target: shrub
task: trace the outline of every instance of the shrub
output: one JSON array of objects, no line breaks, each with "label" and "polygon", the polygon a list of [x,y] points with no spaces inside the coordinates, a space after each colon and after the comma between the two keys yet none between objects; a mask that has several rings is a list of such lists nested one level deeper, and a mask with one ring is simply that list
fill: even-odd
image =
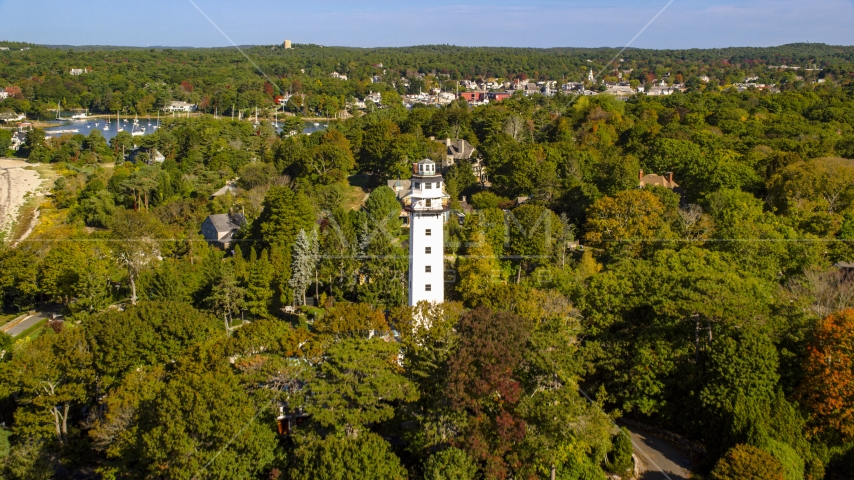
[{"label": "shrub", "polygon": [[785,480],[783,467],[777,459],[767,452],[755,447],[741,444],[732,448],[719,460],[711,474],[711,480]]},{"label": "shrub", "polygon": [[606,465],[606,469],[611,472],[618,474],[622,474],[631,471],[633,466],[632,457],[633,451],[630,432],[625,428],[621,428],[620,432],[613,438],[613,445],[609,455],[609,459]]}]

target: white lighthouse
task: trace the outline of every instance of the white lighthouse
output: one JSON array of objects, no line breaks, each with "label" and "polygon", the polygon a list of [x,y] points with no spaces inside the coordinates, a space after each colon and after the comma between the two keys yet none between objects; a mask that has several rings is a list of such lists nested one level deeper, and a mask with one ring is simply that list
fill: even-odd
[{"label": "white lighthouse", "polygon": [[436,170],[436,165],[433,161],[426,159],[413,165],[414,173],[411,180],[411,192],[404,200],[404,207],[410,214],[409,306],[414,306],[421,301],[436,303],[444,303],[444,217],[449,205],[449,197],[444,190],[444,179]]}]

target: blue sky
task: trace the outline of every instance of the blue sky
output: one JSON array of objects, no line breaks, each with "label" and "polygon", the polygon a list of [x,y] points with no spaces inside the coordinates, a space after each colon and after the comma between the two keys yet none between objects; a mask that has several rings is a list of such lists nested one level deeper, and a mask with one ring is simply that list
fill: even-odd
[{"label": "blue sky", "polygon": [[[587,0],[469,1],[313,0],[296,2],[268,0],[192,0],[238,44],[273,44],[289,38],[295,42],[364,47],[397,46],[441,43],[470,46],[575,47],[624,46],[668,1]],[[0,39],[46,44],[147,46],[224,46],[230,43],[196,9],[189,0],[106,1],[0,0]],[[632,45],[645,48],[702,48],[736,46],[767,46],[806,41],[854,46],[854,0],[676,0]]]}]

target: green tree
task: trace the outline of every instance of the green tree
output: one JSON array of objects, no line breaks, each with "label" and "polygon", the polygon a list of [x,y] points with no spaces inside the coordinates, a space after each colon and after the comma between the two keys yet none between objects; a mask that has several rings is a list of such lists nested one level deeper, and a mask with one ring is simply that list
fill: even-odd
[{"label": "green tree", "polygon": [[491,288],[493,284],[500,281],[501,271],[500,265],[492,250],[491,246],[482,233],[478,232],[469,245],[464,255],[457,257],[457,270],[458,278],[457,291],[465,304],[473,307],[478,305],[483,298],[485,293]]},{"label": "green tree", "polygon": [[374,480],[402,480],[408,477],[398,457],[392,452],[389,444],[383,438],[372,432],[365,432],[357,437],[344,437],[329,435],[324,438],[313,436],[300,440],[294,452],[294,462],[289,472],[292,479],[299,480],[333,480],[352,477],[356,471],[359,478]]},{"label": "green tree", "polygon": [[146,213],[130,212],[123,211],[115,215],[110,224],[111,234],[113,241],[111,245],[114,257],[118,263],[126,269],[131,290],[131,303],[135,305],[137,301],[137,280],[142,270],[159,256],[161,252],[158,242],[160,226],[157,221]]},{"label": "green tree", "polygon": [[331,347],[317,370],[317,376],[309,383],[310,401],[305,410],[321,425],[335,430],[352,438],[360,436],[367,425],[389,420],[394,416],[394,403],[399,402],[411,402],[417,400],[418,392],[414,385],[402,375],[396,363],[400,348],[394,343],[387,342],[379,338],[369,340],[357,339],[345,339]]},{"label": "green tree", "polygon": [[263,210],[260,216],[252,223],[251,232],[253,239],[262,239],[266,245],[272,245],[278,243],[282,243],[286,250],[290,251],[300,230],[311,230],[315,221],[315,212],[309,200],[304,194],[295,192],[291,188],[284,186],[272,186],[266,195],[263,204]]},{"label": "green tree", "polygon": [[631,433],[623,426],[613,440],[613,444],[606,467],[610,471],[622,475],[632,471],[633,465],[633,448],[631,438]]},{"label": "green tree", "polygon": [[245,290],[246,306],[249,311],[254,315],[269,319],[270,315],[269,311],[271,304],[273,292],[271,285],[273,280],[274,271],[273,266],[269,259],[268,251],[264,249],[258,259],[257,259],[249,265],[247,285]]},{"label": "green tree", "polygon": [[16,307],[20,311],[32,304],[39,290],[38,283],[38,276],[40,264],[40,253],[26,244],[19,248],[0,249],[0,267],[4,273],[0,278],[0,298],[5,308]]},{"label": "green tree", "polygon": [[200,371],[195,368],[179,371],[166,385],[150,406],[151,415],[144,418],[140,427],[140,460],[150,475],[165,475],[171,478],[190,479],[200,475],[216,479],[253,478],[267,470],[274,458],[275,436],[273,429],[256,415],[257,410],[266,406],[257,404],[246,392],[230,368],[220,366],[212,370]]},{"label": "green tree", "polygon": [[226,332],[230,334],[230,326],[233,322],[233,315],[240,312],[245,305],[245,291],[238,283],[230,266],[227,266],[222,269],[221,275],[218,281],[213,287],[208,302],[212,309],[221,313],[224,317]]},{"label": "green tree", "polygon": [[779,377],[777,373],[778,365],[776,349],[768,336],[759,331],[746,327],[731,336],[719,333],[713,341],[709,355],[708,371],[705,381],[706,385],[700,392],[699,399],[710,420],[708,438],[711,444],[723,451],[738,443],[761,444],[767,436],[771,404],[775,397],[775,390]]},{"label": "green tree", "polygon": [[89,317],[84,321],[89,348],[92,352],[94,369],[106,386],[111,386],[129,372],[139,367],[170,363],[180,357],[190,346],[221,335],[215,318],[194,308],[186,303],[161,299],[157,301],[141,302],[136,306],[120,311],[110,309],[100,314]]},{"label": "green tree", "polygon": [[369,229],[381,228],[388,232],[390,235],[395,236],[399,233],[400,225],[399,214],[401,211],[401,207],[396,195],[392,189],[386,186],[381,186],[371,192],[365,202],[364,209],[367,219]]},{"label": "green tree", "polygon": [[69,420],[74,410],[86,404],[89,399],[91,382],[95,379],[92,367],[92,357],[85,339],[83,329],[78,327],[62,328],[61,333],[45,332],[29,345],[16,352],[8,368],[3,370],[4,380],[18,396],[19,407],[15,413],[15,434],[23,438],[40,439],[54,439],[62,445],[68,445],[73,426]]},{"label": "green tree", "polygon": [[424,465],[424,480],[475,480],[477,472],[477,466],[473,460],[463,451],[453,447],[450,447],[431,456]]}]

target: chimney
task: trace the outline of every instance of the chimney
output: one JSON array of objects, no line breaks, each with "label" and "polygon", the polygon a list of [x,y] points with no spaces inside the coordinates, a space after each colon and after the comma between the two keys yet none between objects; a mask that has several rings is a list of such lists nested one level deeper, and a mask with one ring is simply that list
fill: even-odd
[{"label": "chimney", "polygon": [[644,176],[644,172],[641,168],[641,170],[639,170],[639,180],[642,180]]},{"label": "chimney", "polygon": [[446,146],[449,147],[450,147],[452,142],[450,138],[446,138]]},{"label": "chimney", "polygon": [[418,171],[418,163],[413,163],[413,171],[416,176],[419,172]]},{"label": "chimney", "polygon": [[672,172],[668,172],[668,180],[670,184],[671,188],[672,187],[673,181],[673,172],[671,171]]}]

